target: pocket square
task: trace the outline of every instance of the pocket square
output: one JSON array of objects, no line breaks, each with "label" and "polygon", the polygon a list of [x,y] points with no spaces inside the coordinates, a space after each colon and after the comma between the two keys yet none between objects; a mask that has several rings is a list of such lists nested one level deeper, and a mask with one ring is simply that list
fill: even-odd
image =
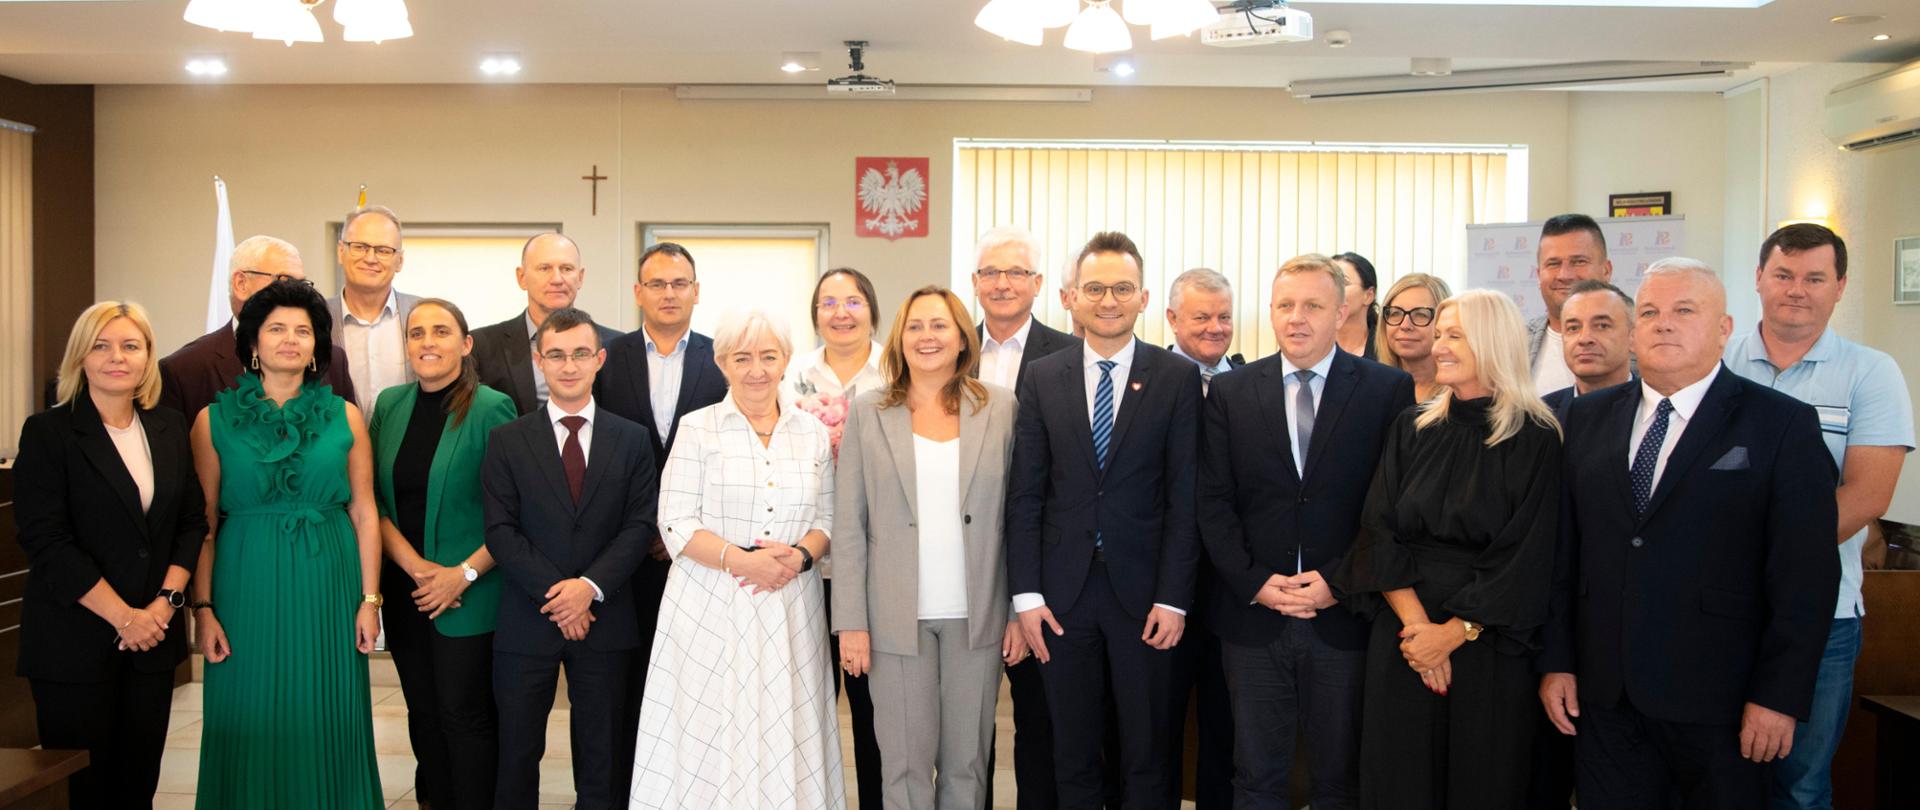
[{"label": "pocket square", "polygon": [[1717,461],[1711,466],[1710,470],[1744,470],[1749,468],[1749,460],[1747,448],[1743,446],[1735,446],[1729,450]]}]

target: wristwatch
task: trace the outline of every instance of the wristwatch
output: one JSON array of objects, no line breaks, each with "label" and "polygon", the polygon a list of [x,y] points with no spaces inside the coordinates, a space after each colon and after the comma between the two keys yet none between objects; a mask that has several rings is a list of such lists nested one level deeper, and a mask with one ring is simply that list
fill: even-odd
[{"label": "wristwatch", "polygon": [[1467,620],[1462,619],[1463,624],[1465,640],[1470,642],[1478,639],[1486,626]]},{"label": "wristwatch", "polygon": [[469,583],[475,582],[480,575],[478,571],[464,560],[461,564],[465,581]]},{"label": "wristwatch", "polygon": [[165,599],[172,609],[177,610],[185,606],[187,602],[186,595],[180,591],[166,588],[162,588],[157,593],[156,598]]},{"label": "wristwatch", "polygon": [[814,565],[815,560],[813,555],[805,546],[796,544],[794,547],[802,556],[802,564],[800,570],[802,573],[809,571]]},{"label": "wristwatch", "polygon": [[362,601],[373,606],[377,609],[383,607],[384,601],[382,594],[375,593],[373,594],[365,594]]}]

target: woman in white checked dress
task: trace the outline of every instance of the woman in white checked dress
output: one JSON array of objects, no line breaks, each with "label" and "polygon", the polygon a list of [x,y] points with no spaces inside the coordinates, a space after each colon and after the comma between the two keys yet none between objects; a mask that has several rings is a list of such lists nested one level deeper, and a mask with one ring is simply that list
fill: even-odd
[{"label": "woman in white checked dress", "polygon": [[846,805],[821,578],[811,563],[827,553],[833,497],[833,460],[827,429],[813,415],[779,404],[779,384],[792,352],[785,330],[758,312],[730,317],[715,334],[715,359],[730,385],[728,398],[684,417],[662,478],[659,519],[663,541],[674,558],[660,610],[637,741],[631,807],[647,808],[838,810]]}]

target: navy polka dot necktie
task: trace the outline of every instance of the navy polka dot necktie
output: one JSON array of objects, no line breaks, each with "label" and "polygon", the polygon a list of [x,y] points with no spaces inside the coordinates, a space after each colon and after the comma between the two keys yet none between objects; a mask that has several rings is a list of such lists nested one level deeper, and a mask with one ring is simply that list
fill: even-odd
[{"label": "navy polka dot necktie", "polygon": [[1669,415],[1674,411],[1670,399],[1661,399],[1652,422],[1644,436],[1635,456],[1630,472],[1630,480],[1634,502],[1637,514],[1644,514],[1648,506],[1653,488],[1657,460],[1668,429]]}]

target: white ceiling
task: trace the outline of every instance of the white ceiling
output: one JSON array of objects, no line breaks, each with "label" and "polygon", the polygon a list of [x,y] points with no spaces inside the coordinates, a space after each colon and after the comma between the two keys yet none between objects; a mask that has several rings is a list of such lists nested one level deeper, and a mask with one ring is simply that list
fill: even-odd
[{"label": "white ceiling", "polygon": [[[476,68],[483,54],[515,53],[524,65],[521,83],[812,83],[846,73],[841,39],[868,39],[867,72],[905,84],[1052,85],[1282,86],[1295,79],[1405,74],[1408,56],[1453,56],[1456,70],[1589,60],[1716,60],[1763,63],[1744,75],[1715,82],[1637,84],[1625,89],[1723,89],[1788,63],[1851,61],[1889,62],[1920,56],[1920,3],[1913,0],[1777,0],[1759,9],[1571,8],[1567,7],[1402,5],[1295,2],[1314,15],[1315,31],[1350,30],[1354,44],[1337,50],[1321,42],[1214,50],[1187,39],[1151,42],[1136,28],[1136,77],[1119,81],[1095,70],[1094,57],[1063,49],[1056,29],[1039,48],[1003,42],[971,25],[983,0],[451,0],[409,0],[415,37],[381,44],[341,42],[329,3],[319,8],[328,43],[287,46],[199,28],[180,19],[187,0],[117,0],[109,2],[0,2],[0,73],[34,83],[188,83],[183,64],[194,56],[222,56],[231,68],[225,83],[464,83],[488,81]],[[823,70],[794,77],[777,70],[782,51],[819,51]],[[1828,24],[1829,16],[1879,13],[1885,21],[1865,26]],[[1870,42],[1873,33],[1892,34],[1889,43]]]}]

